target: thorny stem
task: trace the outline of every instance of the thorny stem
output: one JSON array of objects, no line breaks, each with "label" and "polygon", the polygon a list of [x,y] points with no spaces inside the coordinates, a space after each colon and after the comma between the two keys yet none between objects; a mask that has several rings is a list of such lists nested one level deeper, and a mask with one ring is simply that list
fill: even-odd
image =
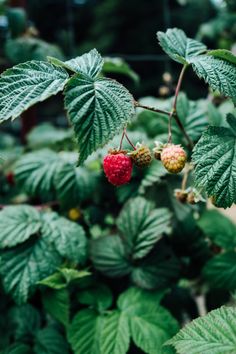
[{"label": "thorny stem", "polygon": [[[168,132],[168,143],[172,143],[172,122],[172,118],[175,114],[176,115],[176,111],[177,101],[179,93],[183,79],[185,71],[187,67],[187,65],[184,65],[180,73],[177,85],[175,91],[173,106],[171,111],[169,115]],[[182,124],[178,117],[176,116],[176,121],[182,132],[183,132],[186,138],[186,134],[187,135],[184,129],[183,128]],[[189,139],[188,140],[189,142]]]}]

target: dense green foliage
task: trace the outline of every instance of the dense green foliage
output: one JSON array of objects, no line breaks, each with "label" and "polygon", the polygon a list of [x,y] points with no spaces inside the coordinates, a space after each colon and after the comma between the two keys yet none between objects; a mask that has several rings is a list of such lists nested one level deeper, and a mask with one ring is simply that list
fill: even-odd
[{"label": "dense green foliage", "polygon": [[[218,211],[206,209],[206,201],[209,197],[216,206],[226,208],[235,203],[236,170],[235,153],[235,139],[236,129],[234,105],[236,94],[236,57],[228,51],[209,51],[204,44],[188,37],[182,30],[175,28],[156,34],[164,51],[182,67],[174,98],[164,100],[148,97],[137,103],[127,89],[116,81],[105,77],[104,60],[95,49],[74,59],[63,61],[49,56],[48,62],[35,60],[14,66],[0,75],[0,121],[14,119],[34,104],[62,91],[71,128],[61,129],[45,124],[34,128],[27,137],[25,146],[21,146],[15,138],[2,133],[0,148],[1,163],[0,172],[2,186],[0,220],[0,332],[5,334],[0,339],[0,353],[24,354],[31,353],[120,354],[141,352],[151,354],[199,354],[205,352],[211,354],[234,353],[236,340],[235,308],[225,306],[236,287],[236,226]],[[182,174],[170,175],[164,168],[161,161],[153,160],[150,166],[143,170],[135,167],[130,183],[119,188],[109,185],[102,170],[102,160],[110,148],[131,150],[137,142],[143,142],[152,149],[172,140],[176,144],[182,144],[188,154],[188,160]],[[225,98],[218,107],[208,100],[190,101],[186,94],[179,91],[185,70],[191,70]],[[204,311],[199,304],[199,295],[207,299],[205,311],[220,307],[204,316],[186,324]],[[133,72],[124,66],[132,77]]]}]

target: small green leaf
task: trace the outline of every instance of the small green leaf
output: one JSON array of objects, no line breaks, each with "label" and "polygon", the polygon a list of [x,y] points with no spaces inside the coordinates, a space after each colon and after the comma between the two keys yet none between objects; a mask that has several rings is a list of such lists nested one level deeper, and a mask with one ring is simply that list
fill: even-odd
[{"label": "small green leaf", "polygon": [[67,69],[76,73],[82,73],[94,78],[101,72],[103,65],[104,62],[101,56],[97,51],[96,49],[92,49],[91,51],[73,59],[63,62],[62,61],[52,57],[48,57],[49,62],[50,62],[55,65]]},{"label": "small green leaf", "polygon": [[53,290],[55,289],[47,289],[43,292],[42,297],[42,301],[46,312],[48,313],[54,318],[60,322],[65,326],[67,326],[69,322],[70,300],[69,293],[67,289]]},{"label": "small green leaf", "polygon": [[198,225],[202,230],[206,236],[210,238],[213,243],[217,245],[226,249],[234,249],[236,246],[236,225],[233,224],[232,221],[216,210],[208,210],[203,213],[198,221]]},{"label": "small green leaf", "polygon": [[129,92],[120,84],[113,80],[105,78],[94,78],[85,74],[77,74],[70,79],[65,90],[65,105],[75,132],[80,152],[79,161],[81,163],[94,151],[100,147],[104,146],[107,142],[113,138],[115,134],[119,132],[130,120],[134,111],[133,99]]},{"label": "small green leaf", "polygon": [[34,350],[35,354],[68,354],[69,350],[68,345],[65,339],[62,335],[57,329],[52,326],[49,326],[39,331],[38,332],[35,339]]},{"label": "small green leaf", "polygon": [[41,227],[41,223],[40,216],[39,212],[34,208],[26,205],[14,206],[5,207],[0,213],[0,248],[12,247],[27,240],[31,236],[38,233]]},{"label": "small green leaf", "polygon": [[63,268],[59,268],[58,272],[57,272],[38,282],[39,285],[43,285],[48,287],[52,289],[62,289],[67,287],[71,282],[76,281],[82,278],[89,276],[91,273],[87,271],[83,270],[79,271],[75,269]]},{"label": "small green leaf", "polygon": [[203,269],[203,274],[205,278],[210,284],[212,288],[217,288],[217,289],[221,288],[229,290],[236,290],[236,253],[233,251],[224,253],[215,256],[206,263]]},{"label": "small green leaf", "polygon": [[104,319],[100,316],[99,316],[97,312],[91,309],[84,309],[79,312],[74,318],[69,328],[68,333],[68,340],[71,345],[73,350],[75,354],[101,354],[100,349],[100,345],[102,325]]},{"label": "small green leaf", "polygon": [[185,33],[182,30],[175,28],[169,29],[165,32],[157,32],[157,37],[162,48],[172,59],[182,64],[188,64],[193,56],[195,57],[202,53],[206,52],[206,46],[202,43],[195,40],[187,37]]},{"label": "small green leaf", "polygon": [[[206,132],[205,131],[197,144],[196,144],[192,158],[195,165],[195,184],[197,188],[204,189],[209,197],[213,197],[214,203],[216,206],[226,208],[231,206],[236,200],[236,156],[235,149],[236,137],[232,129],[223,127],[209,127]],[[231,126],[233,123],[231,120]],[[236,125],[234,121],[234,126]]]},{"label": "small green leaf", "polygon": [[138,197],[129,200],[122,210],[117,220],[117,225],[121,233],[122,233],[125,244],[130,247],[130,252],[132,255],[133,259],[143,258],[154,246],[158,240],[160,240],[164,233],[170,233],[170,221],[171,215],[167,208],[154,209],[153,204],[142,197]]},{"label": "small green leaf", "polygon": [[127,316],[123,313],[119,311],[113,311],[104,318],[103,326],[101,334],[101,349],[100,353],[105,354],[125,354],[128,352],[130,339],[130,331]]},{"label": "small green leaf", "polygon": [[204,79],[204,81],[210,85],[212,89],[218,91],[225,96],[233,98],[236,97],[236,83],[235,79],[236,71],[236,65],[231,62],[215,57],[207,55],[200,55],[191,59],[191,63],[195,72],[199,77]]},{"label": "small green leaf", "polygon": [[173,345],[177,351],[178,354],[200,354],[204,353],[209,354],[232,354],[236,352],[236,309],[231,307],[223,307],[212,311],[204,317],[200,317],[194,320],[183,328],[177,335],[168,342],[169,345]]},{"label": "small green leaf", "polygon": [[56,67],[49,63],[41,61],[31,61],[12,67],[1,74],[0,79],[1,92],[0,101],[0,122],[10,118],[14,119],[31,106],[46,99],[51,96],[56,94],[60,91],[62,91],[68,79],[68,75],[63,68]]}]

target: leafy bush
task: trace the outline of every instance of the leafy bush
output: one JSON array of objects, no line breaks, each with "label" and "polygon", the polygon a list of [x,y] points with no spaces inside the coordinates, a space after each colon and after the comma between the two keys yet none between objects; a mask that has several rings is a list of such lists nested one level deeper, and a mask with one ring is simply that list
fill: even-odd
[{"label": "leafy bush", "polygon": [[[0,307],[1,353],[66,353],[85,354],[89,353],[116,354],[144,352],[150,354],[201,354],[205,352],[213,354],[236,353],[235,306],[225,306],[231,299],[231,292],[236,291],[236,226],[219,211],[206,209],[206,202],[209,198],[215,206],[226,208],[235,203],[236,188],[235,155],[236,123],[233,104],[236,96],[236,56],[225,50],[208,50],[204,44],[186,37],[184,32],[175,28],[163,33],[158,31],[158,39],[164,51],[182,66],[174,98],[162,100],[149,97],[137,102],[123,85],[104,76],[103,59],[95,49],[79,57],[65,62],[49,56],[48,61],[30,61],[6,70],[0,77],[0,121],[15,119],[31,106],[63,90],[66,111],[75,136],[73,141],[71,130],[59,129],[47,124],[35,128],[27,137],[27,144],[22,148],[12,136],[1,134],[1,197],[3,202],[0,213]],[[190,101],[185,93],[180,91],[185,72],[189,67],[212,88],[228,98],[218,107],[207,100]],[[109,184],[102,170],[103,157],[108,160],[106,173],[109,180],[114,173],[117,185],[123,184],[127,166],[133,170],[131,181],[117,188]],[[205,308],[200,302],[205,299]]]}]

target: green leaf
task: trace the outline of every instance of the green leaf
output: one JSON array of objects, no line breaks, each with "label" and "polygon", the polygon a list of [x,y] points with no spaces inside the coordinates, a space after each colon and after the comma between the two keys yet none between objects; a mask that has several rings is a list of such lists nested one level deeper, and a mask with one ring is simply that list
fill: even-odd
[{"label": "green leaf", "polygon": [[57,171],[63,163],[58,154],[48,149],[44,149],[38,151],[26,154],[20,158],[16,164],[14,171],[16,180],[19,185],[22,185],[25,191],[31,195],[38,195],[47,196],[53,193],[54,189],[54,178]]},{"label": "green leaf", "polygon": [[[213,197],[214,203],[216,206],[226,208],[231,206],[236,200],[236,158],[235,149],[236,137],[233,129],[222,127],[209,127],[206,132],[205,131],[197,144],[196,144],[192,158],[195,165],[195,184],[197,188],[204,189],[209,197]],[[235,122],[230,121],[231,125],[236,126],[236,118],[234,118]],[[229,114],[227,117],[229,123]]]},{"label": "green leaf", "polygon": [[130,339],[130,332],[128,323],[128,319],[124,313],[115,310],[106,316],[104,320],[101,335],[101,349],[100,353],[105,354],[125,354],[128,352]]},{"label": "green leaf", "polygon": [[14,333],[14,340],[15,342],[19,341],[27,343],[31,341],[34,336],[36,332],[39,328],[41,323],[40,315],[38,311],[31,305],[29,304],[28,304],[20,306],[14,307],[10,310],[9,317],[9,319],[10,327]]},{"label": "green leaf", "polygon": [[171,316],[167,310],[160,306],[158,307],[151,304],[144,304],[140,303],[133,306],[129,311],[129,320],[131,331],[131,335],[134,342],[138,348],[149,354],[155,354],[157,353],[164,354],[163,344],[175,334],[176,334],[179,328],[176,320]]},{"label": "green leaf", "polygon": [[74,318],[69,328],[68,333],[68,340],[71,345],[73,350],[75,354],[101,354],[100,349],[101,330],[102,328],[103,318],[97,314],[94,310],[88,309],[84,309],[79,312]]},{"label": "green leaf", "polygon": [[186,326],[173,338],[168,343],[176,348],[178,354],[203,354],[201,353],[210,354],[228,354],[236,352],[236,312],[235,308],[229,307],[223,307],[212,311],[205,316],[196,319]]},{"label": "green leaf", "polygon": [[145,303],[157,305],[160,303],[166,292],[166,288],[165,290],[151,291],[152,292],[136,287],[129,287],[128,289],[119,296],[117,303],[118,308],[123,311],[127,310],[128,308],[133,306],[134,304]]},{"label": "green leaf", "polygon": [[32,350],[28,345],[20,343],[19,343],[11,345],[9,348],[8,348],[1,353],[3,354],[32,354]]},{"label": "green leaf", "polygon": [[38,282],[38,284],[46,286],[52,289],[62,289],[67,287],[71,282],[76,281],[80,279],[85,277],[90,276],[91,273],[85,270],[77,271],[79,270],[74,269],[64,268],[60,268],[57,272]]},{"label": "green leaf", "polygon": [[[193,141],[197,141],[201,135],[203,131],[207,128],[208,124],[207,117],[206,118],[207,112],[207,105],[203,104],[202,100],[194,101],[190,101],[187,97],[185,93],[181,92],[178,96],[177,105],[177,113],[180,120],[185,128],[186,131]],[[181,143],[181,137],[182,133],[178,128],[178,134],[180,138]]]},{"label": "green leaf", "polygon": [[193,56],[195,57],[202,53],[206,52],[206,46],[202,43],[195,40],[187,37],[185,33],[182,30],[175,28],[169,29],[165,32],[157,32],[157,37],[162,48],[172,59],[182,64],[188,64]]},{"label": "green leaf", "polygon": [[49,326],[39,331],[38,332],[35,339],[34,350],[35,354],[65,354],[69,353],[69,350],[68,345],[65,339],[59,331],[51,326]]},{"label": "green leaf", "polygon": [[154,251],[145,258],[138,263],[133,265],[132,269],[131,278],[134,284],[145,289],[165,289],[178,279],[180,271],[180,265],[179,261],[174,254],[170,248],[161,243],[162,241],[160,242]]},{"label": "green leaf", "polygon": [[42,230],[43,236],[48,238],[54,243],[55,247],[61,256],[78,263],[82,263],[86,260],[87,254],[87,241],[84,230],[81,226],[74,222],[70,221],[63,217],[59,217],[57,213],[46,213],[42,215],[44,223]]},{"label": "green leaf", "polygon": [[55,65],[63,67],[76,73],[82,73],[94,78],[101,72],[103,65],[104,62],[101,56],[97,51],[96,49],[92,49],[91,51],[73,59],[63,62],[57,59],[58,58],[48,57],[49,62],[50,62]]},{"label": "green leaf", "polygon": [[224,60],[234,64],[236,65],[236,57],[231,51],[224,49],[217,49],[215,50],[211,50],[207,52],[207,56],[208,55],[219,58],[224,59]]},{"label": "green leaf", "polygon": [[80,152],[79,161],[81,163],[94,151],[105,144],[128,123],[134,111],[133,103],[133,99],[129,92],[120,84],[113,80],[105,78],[97,78],[95,79],[88,75],[84,74],[79,74],[73,76],[69,81],[65,90],[65,106],[68,111],[69,117],[74,128]]},{"label": "green leaf", "polygon": [[215,256],[206,263],[203,269],[203,274],[205,278],[210,284],[212,288],[222,288],[228,290],[236,290],[236,253],[233,251],[224,253]]},{"label": "green leaf", "polygon": [[129,200],[122,210],[117,220],[117,225],[120,231],[123,235],[124,242],[125,242],[131,250],[133,260],[134,259],[142,258],[152,249],[157,241],[162,237],[164,233],[170,233],[170,221],[171,215],[167,208],[154,209],[153,204],[142,197],[136,197],[136,198]]},{"label": "green leaf", "polygon": [[54,183],[58,199],[59,199],[64,206],[72,207],[77,205],[92,196],[96,186],[96,180],[94,174],[90,171],[84,168],[80,167],[75,168],[72,164],[67,163],[60,166],[60,168],[58,169],[54,179]]},{"label": "green leaf", "polygon": [[204,79],[204,81],[210,85],[213,90],[217,90],[222,94],[227,97],[232,97],[230,98],[236,97],[236,83],[235,79],[236,71],[236,65],[230,62],[216,57],[205,55],[201,55],[190,59],[194,70],[199,77]]},{"label": "green leaf", "polygon": [[210,238],[213,243],[217,245],[226,249],[234,249],[236,246],[236,226],[232,222],[232,221],[216,210],[206,210],[201,216],[198,221],[198,225],[202,230],[206,236]]},{"label": "green leaf", "polygon": [[92,241],[90,249],[90,255],[93,263],[96,269],[109,276],[114,277],[120,277],[129,274],[131,270],[131,266],[127,258],[125,251],[124,246],[121,240],[118,236],[105,236]]},{"label": "green leaf", "polygon": [[22,303],[26,301],[34,289],[37,282],[53,273],[59,265],[61,261],[61,259],[51,243],[46,240],[46,238],[40,238],[32,239],[32,238],[24,243],[11,249],[2,251],[0,254],[0,272],[6,292],[11,294],[17,303]]},{"label": "green leaf", "polygon": [[43,292],[42,299],[43,304],[46,312],[48,313],[54,318],[60,322],[65,326],[67,326],[69,322],[70,300],[69,293],[67,289],[53,290],[55,289],[48,289]]},{"label": "green leaf", "polygon": [[104,58],[104,64],[102,70],[103,73],[113,73],[121,75],[125,75],[129,77],[136,83],[140,82],[139,81],[139,77],[137,73],[131,69],[131,68],[128,63],[127,63],[121,58],[117,57],[113,58],[111,57],[108,57]]},{"label": "green leaf", "polygon": [[96,309],[100,312],[101,312],[108,309],[112,304],[113,300],[112,292],[111,291],[106,285],[99,283],[92,287],[87,288],[89,289],[80,290],[78,294],[78,299],[81,304],[90,305]]},{"label": "green leaf", "polygon": [[40,229],[41,225],[40,215],[38,211],[34,208],[26,205],[14,206],[5,207],[0,213],[0,248],[12,247],[27,240],[31,236],[38,233]]},{"label": "green leaf", "polygon": [[160,162],[162,161],[155,161],[155,163],[151,164],[151,166],[144,172],[146,172],[143,178],[142,179],[139,189],[139,193],[142,194],[144,194],[147,188],[152,187],[152,186],[161,182],[161,178],[165,176],[167,174],[167,170],[164,168],[162,163]]},{"label": "green leaf", "polygon": [[68,79],[68,75],[64,69],[56,67],[49,63],[38,61],[31,61],[16,66],[5,71],[0,77],[1,94],[0,99],[0,122],[10,118],[14,119],[20,115],[24,111],[34,104],[40,102],[57,93],[63,89]]}]

